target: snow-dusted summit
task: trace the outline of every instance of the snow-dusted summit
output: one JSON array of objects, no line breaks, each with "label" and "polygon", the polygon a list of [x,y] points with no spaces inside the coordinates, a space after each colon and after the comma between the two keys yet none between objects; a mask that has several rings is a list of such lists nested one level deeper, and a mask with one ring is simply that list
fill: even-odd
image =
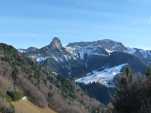
[{"label": "snow-dusted summit", "polygon": [[123,45],[122,43],[118,42],[108,39],[101,40],[90,42],[77,42],[71,43],[64,47],[62,44],[60,39],[56,37],[54,37],[51,42],[47,45],[41,48],[39,48],[31,47],[27,49],[23,49],[17,50],[37,62],[43,66],[47,67],[48,69],[58,73],[67,77],[75,77],[75,78],[84,76],[88,73],[103,67],[109,67],[116,66],[118,65],[127,63],[134,71],[138,72],[142,72],[146,69],[146,64],[151,64],[151,51],[147,51],[140,49],[133,48],[129,48]]}]

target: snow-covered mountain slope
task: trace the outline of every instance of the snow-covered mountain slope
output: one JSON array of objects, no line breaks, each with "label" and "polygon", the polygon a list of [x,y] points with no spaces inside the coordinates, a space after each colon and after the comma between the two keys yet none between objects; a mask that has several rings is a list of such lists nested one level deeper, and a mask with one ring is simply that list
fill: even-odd
[{"label": "snow-covered mountain slope", "polygon": [[94,83],[99,83],[108,87],[114,87],[113,79],[114,79],[116,75],[120,74],[123,67],[129,64],[122,64],[111,68],[107,68],[101,71],[96,71],[98,70],[88,73],[86,77],[78,78],[80,79],[75,80],[75,82],[80,83],[82,83],[86,85]]},{"label": "snow-covered mountain slope", "polygon": [[88,47],[84,47],[82,48],[78,48],[75,50],[79,53],[76,54],[79,54],[79,58],[84,59],[85,55],[91,56],[89,55],[103,56],[108,56],[108,54],[104,49],[97,47],[99,48]]},{"label": "snow-covered mountain slope", "polygon": [[68,47],[74,47],[72,48],[83,47],[89,47],[87,46],[91,47],[95,47],[102,48],[110,50],[117,51],[118,50],[119,51],[123,51],[127,49],[122,43],[118,42],[108,39],[103,39],[105,40],[101,40],[90,42],[77,42],[68,44]]},{"label": "snow-covered mountain slope", "polygon": [[[68,47],[74,48],[75,51],[81,55],[81,53],[83,53],[82,56],[83,56],[84,52],[85,53],[89,55],[110,55],[114,52],[121,52],[130,54],[135,56],[141,59],[146,63],[149,64],[151,61],[151,51],[149,50],[145,50],[141,49],[133,48],[126,47],[126,46],[119,42],[114,41],[109,39],[103,39],[105,40],[100,40],[92,42],[77,42],[68,44],[67,48]],[[80,57],[82,58],[84,57],[82,57]]]},{"label": "snow-covered mountain slope", "polygon": [[111,54],[112,52],[119,51],[125,51],[127,50],[125,46],[118,42],[117,42],[107,39],[103,40],[102,40],[91,42],[77,42],[68,44],[67,47],[73,48],[75,55],[76,53],[78,57],[82,59],[83,59],[85,55],[92,56],[92,55],[101,56],[107,56]]}]

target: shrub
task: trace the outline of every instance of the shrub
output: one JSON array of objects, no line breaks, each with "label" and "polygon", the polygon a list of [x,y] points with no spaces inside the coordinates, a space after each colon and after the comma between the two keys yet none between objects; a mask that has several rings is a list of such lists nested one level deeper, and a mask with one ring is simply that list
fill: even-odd
[{"label": "shrub", "polygon": [[62,77],[58,77],[58,78],[61,83],[60,86],[61,84],[60,88],[62,93],[65,97],[76,98],[75,92],[74,88],[75,89],[71,81],[63,78]]},{"label": "shrub", "polygon": [[149,77],[151,76],[151,66],[150,66],[146,69],[145,74],[148,78]]},{"label": "shrub", "polygon": [[134,79],[129,79],[128,76],[123,76],[122,78],[121,76],[119,87],[118,87],[116,95],[114,97],[112,102],[114,107],[113,113],[151,113],[151,79],[147,78],[149,79],[142,78],[140,79],[138,78]]},{"label": "shrub", "polygon": [[29,98],[29,99],[37,105],[41,107],[45,107],[49,104],[48,103],[44,94],[36,87],[26,79],[21,77],[20,79],[20,76],[18,81],[17,81],[21,88],[22,86],[23,90],[25,93]]},{"label": "shrub", "polygon": [[21,99],[23,97],[21,93],[17,91],[7,91],[7,95],[11,98],[12,101],[16,101]]},{"label": "shrub", "polygon": [[0,113],[15,113],[14,107],[8,102],[6,101],[5,97],[0,97]]}]

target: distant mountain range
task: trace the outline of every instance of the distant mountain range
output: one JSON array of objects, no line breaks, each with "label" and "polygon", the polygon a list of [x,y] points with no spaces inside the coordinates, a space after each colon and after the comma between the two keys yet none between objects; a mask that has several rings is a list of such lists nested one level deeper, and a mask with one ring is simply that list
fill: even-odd
[{"label": "distant mountain range", "polygon": [[145,69],[147,65],[150,65],[151,61],[151,51],[147,50],[140,49],[134,48],[130,48],[123,45],[122,43],[113,41],[108,39],[101,40],[92,42],[77,42],[68,44],[66,47],[63,47],[59,38],[55,37],[50,44],[42,48],[38,49],[34,47],[31,47],[27,49],[20,49],[19,51],[23,53],[37,62],[42,65],[55,72],[65,76],[68,77],[73,77],[77,78],[85,75],[90,72],[94,70],[109,68],[119,65],[127,63],[134,71],[139,72],[144,72]]},{"label": "distant mountain range", "polygon": [[107,87],[113,86],[112,82],[116,76],[116,75],[120,74],[121,70],[126,66],[124,65],[131,67],[134,72],[139,73],[144,73],[146,68],[151,64],[151,52],[150,50],[146,50],[135,48],[131,48],[127,47],[123,44],[122,43],[107,39],[95,41],[93,42],[79,42],[69,43],[67,46],[63,47],[61,42],[59,38],[55,37],[51,42],[50,44],[39,49],[34,47],[31,47],[27,49],[19,49],[18,51],[22,53],[30,58],[34,61],[38,63],[46,69],[51,71],[66,78],[73,79],[71,80],[76,80],[76,82],[81,84],[82,83],[85,85],[89,85],[93,83],[93,82],[98,83]]}]

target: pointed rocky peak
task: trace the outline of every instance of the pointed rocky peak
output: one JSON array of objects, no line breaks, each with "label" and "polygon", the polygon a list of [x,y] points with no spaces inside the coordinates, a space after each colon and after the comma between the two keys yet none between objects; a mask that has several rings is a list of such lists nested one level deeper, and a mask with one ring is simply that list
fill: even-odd
[{"label": "pointed rocky peak", "polygon": [[50,47],[53,49],[59,49],[59,50],[63,48],[62,44],[59,38],[58,37],[54,37],[51,43],[50,42]]}]

